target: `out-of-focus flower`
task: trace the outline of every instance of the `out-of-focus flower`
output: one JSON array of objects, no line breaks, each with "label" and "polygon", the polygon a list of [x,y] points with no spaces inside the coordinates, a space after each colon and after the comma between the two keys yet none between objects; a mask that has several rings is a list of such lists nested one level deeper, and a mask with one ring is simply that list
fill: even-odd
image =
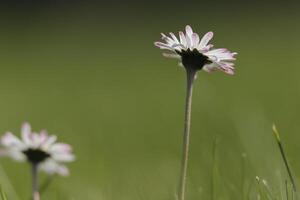
[{"label": "out-of-focus flower", "polygon": [[154,44],[161,49],[165,49],[171,51],[170,53],[163,53],[164,56],[173,58],[177,58],[181,60],[180,65],[182,65],[188,70],[200,70],[202,69],[208,72],[214,71],[218,69],[223,71],[228,74],[234,74],[234,64],[231,62],[236,59],[234,57],[237,53],[230,52],[230,51],[224,48],[212,49],[213,45],[208,43],[213,37],[213,32],[208,32],[200,39],[198,34],[193,32],[192,28],[188,24],[185,29],[185,34],[181,30],[179,33],[179,38],[176,37],[174,33],[171,32],[168,36],[162,33],[162,40],[165,42],[155,42]]},{"label": "out-of-focus flower", "polygon": [[57,138],[55,135],[48,135],[46,131],[42,131],[39,133],[32,132],[31,127],[29,123],[23,123],[21,130],[21,140],[10,132],[7,132],[1,139],[1,143],[4,148],[2,151],[2,155],[8,156],[17,161],[27,161],[33,165],[37,165],[39,169],[44,171],[49,174],[58,174],[64,176],[69,175],[69,171],[67,167],[62,163],[70,162],[74,161],[75,157],[72,152],[72,149],[70,145],[64,143],[60,143],[56,142]]}]

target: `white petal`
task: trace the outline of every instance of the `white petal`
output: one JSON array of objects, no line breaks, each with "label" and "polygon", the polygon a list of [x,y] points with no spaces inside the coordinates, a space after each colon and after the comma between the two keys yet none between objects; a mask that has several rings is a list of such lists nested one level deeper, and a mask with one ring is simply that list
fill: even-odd
[{"label": "white petal", "polygon": [[183,32],[181,30],[179,33],[180,41],[180,42],[185,48],[189,48],[187,46],[187,41],[185,36]]},{"label": "white petal", "polygon": [[178,39],[177,38],[174,33],[170,32],[170,34],[173,39],[176,43],[180,43]]},{"label": "white petal", "polygon": [[210,73],[217,70],[219,67],[216,63],[212,63],[210,64],[206,64],[203,68],[203,70]]},{"label": "white petal", "polygon": [[61,162],[71,162],[75,160],[75,156],[73,154],[69,153],[54,153],[50,156],[56,161]]},{"label": "white petal", "polygon": [[63,165],[58,163],[51,159],[49,159],[40,165],[40,169],[44,171],[49,174],[53,175],[54,174],[58,174],[62,176],[67,176],[69,175],[69,171],[67,167]]},{"label": "white petal", "polygon": [[57,174],[61,175],[62,176],[69,176],[70,174],[69,169],[64,165],[60,164],[57,168]]},{"label": "white petal", "polygon": [[235,60],[237,59],[235,58],[233,53],[228,52],[226,53],[221,53],[217,55],[220,60],[232,60],[230,61]]},{"label": "white petal", "polygon": [[22,140],[23,140],[25,144],[30,146],[32,144],[31,135],[31,127],[29,123],[24,123],[22,126],[21,130],[21,134]]},{"label": "white petal", "polygon": [[222,62],[215,62],[217,63],[213,63],[218,66],[218,69],[226,73],[226,74],[233,75],[234,73],[234,68],[232,63]]},{"label": "white petal", "polygon": [[156,42],[153,44],[161,49],[165,49],[173,51],[175,49],[173,48],[168,44],[167,44],[160,42]]},{"label": "white petal", "polygon": [[219,49],[214,49],[207,52],[209,54],[223,53],[229,51],[225,48],[217,48]]},{"label": "white petal", "polygon": [[230,75],[234,75],[234,70],[228,68],[224,69],[222,68],[225,73]]},{"label": "white petal", "polygon": [[190,37],[191,35],[192,37],[193,31],[190,25],[187,25],[185,29],[186,30],[186,34]]},{"label": "white petal", "polygon": [[40,143],[43,144],[47,141],[48,137],[48,135],[46,131],[47,130],[42,130],[39,135],[40,139]]},{"label": "white petal", "polygon": [[218,63],[222,68],[227,69],[232,69],[233,71],[234,67],[234,65],[235,64],[226,62],[222,61],[224,62],[218,62]]},{"label": "white petal", "polygon": [[68,144],[62,143],[57,143],[53,144],[49,149],[49,152],[60,153],[68,153],[72,151],[72,147]]},{"label": "white petal", "polygon": [[47,150],[49,149],[51,145],[52,145],[56,142],[57,138],[55,135],[50,135],[52,136],[49,136],[46,140],[41,146],[42,149]]},{"label": "white petal", "polygon": [[13,160],[21,162],[26,161],[26,156],[20,151],[16,150],[12,150],[8,152],[9,155]]},{"label": "white petal", "polygon": [[39,134],[36,133],[32,133],[31,136],[31,142],[32,140],[31,147],[33,148],[37,148],[41,145],[40,138]]},{"label": "white petal", "polygon": [[199,41],[199,35],[197,33],[193,33],[191,39],[192,37],[192,47],[193,49],[198,47]]},{"label": "white petal", "polygon": [[24,147],[25,145],[14,135],[10,132],[8,132],[1,138],[1,142],[3,146],[10,148],[18,148],[20,149]]},{"label": "white petal", "polygon": [[163,53],[163,56],[169,58],[173,58],[180,59],[181,57],[181,56],[175,53]]},{"label": "white petal", "polygon": [[230,61],[231,60],[236,60],[235,56],[234,58],[235,53],[232,53],[226,49],[213,49],[215,50],[211,50],[204,53],[207,56],[217,61],[226,60]]},{"label": "white petal", "polygon": [[199,51],[204,53],[210,50],[214,45],[210,44],[207,45],[207,46],[203,48],[199,48],[199,44],[197,48]]},{"label": "white petal", "polygon": [[166,41],[169,45],[174,45],[172,44],[176,43],[173,39],[169,37],[162,33],[161,32],[162,38],[162,39]]},{"label": "white petal", "polygon": [[186,44],[187,48],[193,49],[192,48],[193,45],[192,44],[192,37],[191,37],[187,35],[186,36]]},{"label": "white petal", "polygon": [[175,50],[173,51],[178,50],[176,51],[186,50],[186,47],[179,43],[180,44],[176,44],[172,45],[172,48]]},{"label": "white petal", "polygon": [[201,49],[206,47],[208,43],[213,37],[213,32],[209,32],[205,34],[202,38],[199,44],[198,48],[200,48]]},{"label": "white petal", "polygon": [[186,27],[186,37],[187,47],[191,49],[193,48],[192,36],[193,32],[192,28],[188,25]]}]

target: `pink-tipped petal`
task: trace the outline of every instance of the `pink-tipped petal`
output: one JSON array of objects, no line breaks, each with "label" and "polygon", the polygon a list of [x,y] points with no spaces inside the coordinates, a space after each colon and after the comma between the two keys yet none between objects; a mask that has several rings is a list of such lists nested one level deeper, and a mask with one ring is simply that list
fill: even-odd
[{"label": "pink-tipped petal", "polygon": [[227,74],[230,75],[234,75],[234,71],[231,69],[226,69],[222,70]]},{"label": "pink-tipped petal", "polygon": [[23,124],[21,130],[21,135],[22,139],[26,145],[31,145],[32,142],[31,137],[31,128],[30,124],[26,122],[26,123]]},{"label": "pink-tipped petal", "polygon": [[191,36],[193,33],[193,31],[190,25],[187,25],[185,29],[186,30],[186,34],[189,36]]},{"label": "pink-tipped petal", "polygon": [[58,174],[65,177],[70,175],[69,169],[64,165],[62,165],[60,164],[57,168],[57,174]]},{"label": "pink-tipped petal", "polygon": [[161,49],[173,50],[173,48],[168,45],[164,43],[158,42],[156,42],[153,44]]},{"label": "pink-tipped petal", "polygon": [[186,40],[187,46],[186,44],[187,48],[193,49],[192,48],[192,38],[190,36],[186,35]]},{"label": "pink-tipped petal", "polygon": [[234,75],[234,68],[232,63],[220,62],[218,63],[221,70],[230,75]]},{"label": "pink-tipped petal", "polygon": [[48,137],[47,131],[46,130],[42,130],[40,133],[40,141],[41,145],[42,145],[47,141]]},{"label": "pink-tipped petal", "polygon": [[193,48],[197,48],[197,47],[199,43],[199,39],[200,41],[199,36],[197,33],[193,33],[192,36],[192,46]]},{"label": "pink-tipped petal", "polygon": [[209,73],[211,73],[217,70],[219,67],[216,63],[210,63],[212,64],[208,64],[203,67],[203,70]]},{"label": "pink-tipped petal", "polygon": [[13,148],[23,146],[22,142],[14,135],[10,132],[7,132],[1,139],[1,144],[6,147],[10,147]]},{"label": "pink-tipped petal", "polygon": [[174,41],[173,40],[173,39],[169,37],[162,33],[161,32],[162,36],[163,41],[164,40],[169,44],[173,44],[176,42]]},{"label": "pink-tipped petal", "polygon": [[52,156],[53,159],[59,162],[71,162],[75,160],[75,156],[73,154],[69,153],[63,153],[65,154],[61,153],[53,153]]},{"label": "pink-tipped petal", "polygon": [[191,27],[192,26],[187,25],[186,28],[186,33],[185,37],[186,35],[187,48],[193,49],[193,41],[192,34],[193,36],[193,31]]},{"label": "pink-tipped petal", "polygon": [[202,38],[199,44],[199,48],[205,48],[209,42],[213,37],[214,33],[213,35],[213,32],[209,31],[211,32],[206,33]]},{"label": "pink-tipped petal", "polygon": [[185,47],[187,47],[187,44],[186,37],[182,31],[180,31],[179,34],[180,39],[180,43]]},{"label": "pink-tipped petal", "polygon": [[203,52],[207,52],[215,45],[209,44],[207,46],[203,48],[199,48],[199,44],[198,47],[197,49]]},{"label": "pink-tipped petal", "polygon": [[57,174],[63,176],[68,176],[69,174],[69,170],[63,165],[56,162],[52,159],[48,159],[47,161],[40,166],[40,169],[51,175]]},{"label": "pink-tipped petal", "polygon": [[179,43],[179,41],[173,32],[170,32],[170,34],[173,39],[176,43]]},{"label": "pink-tipped petal", "polygon": [[64,143],[56,143],[52,145],[49,149],[50,152],[63,153],[67,153],[71,151],[72,151],[72,147],[68,144]]},{"label": "pink-tipped petal", "polygon": [[215,53],[219,54],[217,53],[223,53],[227,51],[229,51],[225,48],[217,48],[219,49],[214,49],[207,52],[209,54],[217,54]]},{"label": "pink-tipped petal", "polygon": [[55,135],[51,135],[53,136],[49,136],[46,141],[42,144],[42,148],[46,150],[47,150],[56,142],[57,138]]}]

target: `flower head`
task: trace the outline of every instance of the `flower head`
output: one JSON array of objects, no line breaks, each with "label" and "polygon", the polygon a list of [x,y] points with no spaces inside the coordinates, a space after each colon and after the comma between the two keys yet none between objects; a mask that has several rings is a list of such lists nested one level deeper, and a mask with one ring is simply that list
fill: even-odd
[{"label": "flower head", "polygon": [[162,40],[165,42],[155,42],[154,44],[161,49],[165,49],[171,51],[171,53],[164,53],[163,55],[167,57],[176,58],[181,60],[180,64],[184,66],[187,70],[200,70],[202,69],[208,72],[214,71],[218,69],[223,71],[228,74],[234,74],[234,64],[231,62],[236,59],[233,57],[238,53],[233,53],[228,50],[224,48],[214,49],[210,49],[214,46],[208,42],[213,38],[213,32],[208,32],[200,39],[198,34],[193,32],[192,28],[187,24],[186,29],[184,34],[181,30],[179,33],[179,38],[176,37],[174,33],[171,32],[168,36],[162,33]]},{"label": "flower head", "polygon": [[4,149],[5,155],[6,155],[17,161],[28,161],[29,163],[38,165],[40,169],[44,171],[49,174],[58,174],[66,177],[69,173],[68,168],[64,165],[62,163],[74,161],[75,157],[72,153],[72,149],[70,145],[64,143],[60,143],[56,142],[57,138],[55,135],[48,135],[46,131],[42,131],[39,133],[32,132],[30,124],[24,123],[21,129],[21,139],[18,138],[10,132],[8,132],[2,137],[0,141]]}]

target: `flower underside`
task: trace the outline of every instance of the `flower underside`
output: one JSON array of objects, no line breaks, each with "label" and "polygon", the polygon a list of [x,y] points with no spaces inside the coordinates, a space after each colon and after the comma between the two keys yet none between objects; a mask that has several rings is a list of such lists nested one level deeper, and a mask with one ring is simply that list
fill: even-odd
[{"label": "flower underside", "polygon": [[174,33],[170,32],[168,36],[167,34],[161,33],[162,37],[161,36],[162,41],[158,41],[153,44],[161,49],[169,51],[169,53],[162,53],[166,57],[179,59],[179,65],[182,66],[182,65],[188,70],[193,70],[197,71],[202,69],[207,72],[212,72],[218,70],[220,70],[228,74],[233,75],[234,73],[234,63],[236,52],[232,52],[225,48],[221,48],[213,49],[213,45],[209,43],[213,36],[213,32],[207,32],[201,39],[197,33],[193,32],[192,28],[188,24],[185,29],[185,33],[182,31],[179,32],[179,38]]},{"label": "flower underside", "polygon": [[47,153],[39,149],[34,149],[30,148],[22,152],[26,155],[28,161],[34,164],[36,164],[40,163],[44,161],[51,156]]},{"label": "flower underside", "polygon": [[184,67],[188,70],[196,70],[194,71],[200,70],[202,69],[204,65],[212,63],[207,56],[206,56],[201,53],[196,49],[191,50],[189,49],[185,50],[181,50],[181,51],[176,50],[176,51],[181,57],[182,63]]},{"label": "flower underside", "polygon": [[10,132],[7,132],[0,140],[0,144],[4,147],[2,152],[5,152],[7,156],[17,161],[28,162],[33,165],[39,165],[39,169],[49,174],[58,174],[64,176],[69,175],[69,169],[63,164],[65,163],[74,161],[75,157],[72,152],[72,147],[65,143],[56,142],[57,138],[55,135],[48,135],[44,129],[38,133],[32,131],[29,123],[23,123],[21,130],[21,139],[20,139]]}]

